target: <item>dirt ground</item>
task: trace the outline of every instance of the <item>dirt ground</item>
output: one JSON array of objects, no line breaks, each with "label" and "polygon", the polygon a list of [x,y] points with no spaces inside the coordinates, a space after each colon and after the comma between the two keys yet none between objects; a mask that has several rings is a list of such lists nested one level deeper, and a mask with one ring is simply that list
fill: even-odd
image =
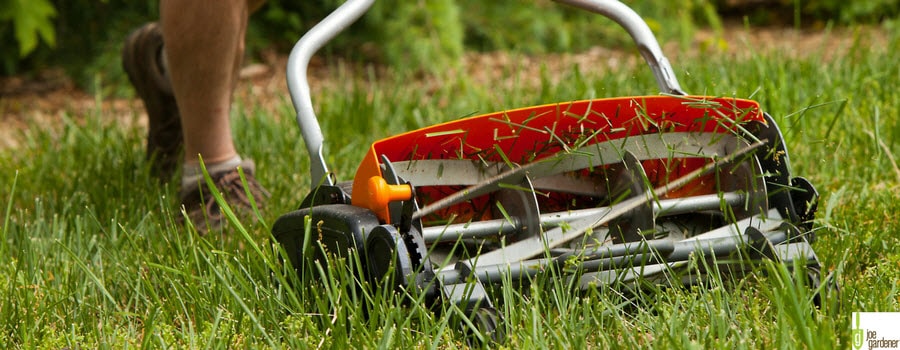
[{"label": "dirt ground", "polygon": [[[30,125],[57,125],[65,115],[76,120],[82,116],[98,112],[105,117],[129,127],[135,122],[143,127],[146,122],[141,102],[137,99],[98,98],[74,87],[70,80],[59,70],[50,70],[29,81],[20,77],[0,77],[0,149],[16,147],[21,143],[22,130]],[[751,49],[757,53],[777,51],[799,57],[813,53],[824,53],[825,59],[841,54],[857,39],[868,45],[885,45],[888,37],[882,30],[875,28],[838,29],[827,32],[820,30],[797,30],[785,28],[746,29],[739,26],[727,27],[722,37],[725,45],[717,45],[716,35],[709,31],[699,31],[691,48],[682,50],[674,43],[664,45],[663,50],[676,68],[680,60],[698,59],[711,46],[737,58],[751,54]],[[557,72],[564,72],[576,64],[582,67],[595,67],[599,70],[614,70],[640,63],[638,55],[632,50],[613,50],[601,47],[596,47],[584,52],[521,57],[502,52],[467,54],[462,61],[475,83],[495,83],[503,80],[503,67],[515,66],[525,70],[522,76],[535,78],[531,83],[539,84],[539,70],[543,64],[552,76]],[[244,67],[241,73],[242,79],[236,99],[246,99],[250,96],[264,108],[273,108],[288,95],[284,70],[287,57],[285,53],[268,53],[263,56],[262,62]],[[309,82],[314,90],[334,84],[336,67],[314,60]],[[439,83],[426,78],[413,82],[426,89]],[[528,83],[518,80],[517,84]]]}]

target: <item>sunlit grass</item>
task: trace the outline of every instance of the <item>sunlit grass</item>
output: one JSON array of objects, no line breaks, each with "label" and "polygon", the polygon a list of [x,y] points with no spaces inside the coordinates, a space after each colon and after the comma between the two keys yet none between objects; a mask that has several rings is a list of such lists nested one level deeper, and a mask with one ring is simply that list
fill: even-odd
[{"label": "sunlit grass", "polygon": [[[383,291],[352,293],[352,273],[342,264],[332,268],[334,278],[316,284],[281,267],[279,252],[264,223],[294,209],[308,190],[308,160],[288,102],[278,108],[286,115],[270,116],[254,100],[241,100],[235,112],[235,137],[244,154],[257,162],[259,180],[273,195],[257,223],[233,221],[222,234],[203,236],[178,223],[176,186],[156,183],[143,160],[142,129],[123,128],[98,113],[70,116],[51,129],[35,124],[25,132],[20,147],[0,151],[0,196],[3,210],[0,255],[0,344],[24,348],[168,347],[409,348],[465,346],[450,309],[435,313],[421,305],[410,305],[403,296]],[[750,278],[735,281],[714,279],[700,288],[676,288],[627,295],[606,288],[575,294],[560,280],[544,279],[522,289],[508,288],[499,291],[498,306],[507,321],[508,348],[613,348],[617,347],[712,348],[839,347],[848,343],[850,311],[898,311],[900,270],[900,178],[895,163],[900,156],[900,125],[898,114],[900,64],[891,58],[900,40],[892,36],[887,47],[859,46],[829,61],[817,54],[800,59],[772,52],[739,59],[717,54],[700,60],[673,63],[687,92],[754,98],[775,118],[785,135],[795,175],[807,176],[821,193],[814,246],[826,273],[835,273],[842,293],[829,295],[822,309],[811,305],[812,293],[782,265],[767,266]],[[536,83],[507,88],[453,75],[427,94],[418,84],[362,74],[350,88],[329,88],[314,97],[326,139],[326,159],[341,180],[350,180],[365,150],[374,139],[468,115],[544,103],[598,97],[655,94],[654,82],[644,67],[607,71],[600,62],[597,67],[576,67],[562,72],[556,85],[543,73]]]}]

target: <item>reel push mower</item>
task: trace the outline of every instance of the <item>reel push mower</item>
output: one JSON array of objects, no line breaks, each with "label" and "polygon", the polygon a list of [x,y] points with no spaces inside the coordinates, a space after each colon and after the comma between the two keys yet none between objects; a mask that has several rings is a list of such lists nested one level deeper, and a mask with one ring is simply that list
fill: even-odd
[{"label": "reel push mower", "polygon": [[641,281],[671,285],[692,284],[708,273],[747,272],[756,260],[770,259],[804,268],[813,284],[819,282],[819,262],[810,245],[817,192],[807,180],[790,175],[787,149],[776,124],[753,100],[686,95],[652,33],[640,16],[620,2],[609,0],[556,0],[610,18],[628,30],[653,73],[662,94],[553,103],[464,118],[375,141],[365,155],[352,182],[337,183],[326,166],[322,152],[324,141],[312,106],[306,72],[311,55],[366,11],[374,0],[349,0],[300,39],[291,53],[288,64],[288,83],[306,147],[310,154],[312,188],[298,210],[282,215],[273,226],[273,236],[282,244],[294,267],[317,263],[324,265],[331,254],[360,262],[358,278],[381,287],[421,291],[429,303],[456,303],[483,331],[494,332],[500,318],[485,287],[508,281],[524,281],[549,271],[578,271],[564,276],[582,288]]}]

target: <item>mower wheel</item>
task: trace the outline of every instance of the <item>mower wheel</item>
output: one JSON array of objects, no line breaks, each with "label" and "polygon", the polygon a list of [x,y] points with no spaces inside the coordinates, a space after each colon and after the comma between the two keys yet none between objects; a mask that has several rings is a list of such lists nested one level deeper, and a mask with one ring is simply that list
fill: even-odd
[{"label": "mower wheel", "polygon": [[395,227],[391,225],[380,225],[372,229],[366,240],[366,263],[368,267],[370,282],[379,287],[401,288],[411,285],[414,281],[412,277],[414,270],[414,263],[404,240]]},{"label": "mower wheel", "polygon": [[495,308],[489,307],[479,307],[472,312],[469,318],[474,329],[464,323],[462,326],[465,331],[467,342],[472,347],[479,347],[492,344],[502,344],[505,340],[506,335],[502,323],[502,318],[499,312]]},{"label": "mower wheel", "polygon": [[[297,210],[283,215],[276,220],[272,228],[273,235],[286,251],[295,269],[299,272],[304,265],[319,262],[323,267],[327,267],[326,261],[328,256],[347,259],[349,263],[357,259],[350,253],[357,252],[360,262],[364,264],[366,235],[380,224],[378,219],[373,212],[367,209],[345,204],[334,204],[317,206]],[[363,265],[361,271],[366,271]]]},{"label": "mower wheel", "polygon": [[[840,295],[840,284],[830,275],[823,276],[820,267],[811,266],[806,269],[807,280],[808,286],[813,293],[813,303],[817,308],[821,309],[829,296],[835,297]],[[839,298],[831,298],[835,300]]]}]

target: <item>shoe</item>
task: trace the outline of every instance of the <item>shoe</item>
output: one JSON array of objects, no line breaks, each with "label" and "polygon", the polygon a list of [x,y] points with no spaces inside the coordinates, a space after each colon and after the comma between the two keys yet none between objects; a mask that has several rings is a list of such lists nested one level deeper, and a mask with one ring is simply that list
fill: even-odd
[{"label": "shoe", "polygon": [[[253,209],[249,198],[246,189],[256,202],[258,209],[262,207],[264,202],[270,195],[258,182],[254,177],[255,166],[252,160],[244,160],[240,166],[244,172],[244,177],[247,183],[247,189],[243,184],[237,168],[219,173],[210,175],[212,181],[227,203],[239,217],[252,214]],[[220,229],[227,220],[224,213],[212,194],[204,179],[200,178],[195,186],[183,186],[180,198],[188,217],[200,233],[204,234],[211,230]]]},{"label": "shoe", "polygon": [[154,22],[145,25],[135,30],[126,38],[122,53],[123,68],[136,91],[143,101],[149,118],[149,128],[147,136],[147,158],[151,163],[152,173],[163,181],[171,179],[181,159],[181,150],[183,143],[180,117],[169,79],[165,72],[162,58],[163,40],[160,26]]}]

